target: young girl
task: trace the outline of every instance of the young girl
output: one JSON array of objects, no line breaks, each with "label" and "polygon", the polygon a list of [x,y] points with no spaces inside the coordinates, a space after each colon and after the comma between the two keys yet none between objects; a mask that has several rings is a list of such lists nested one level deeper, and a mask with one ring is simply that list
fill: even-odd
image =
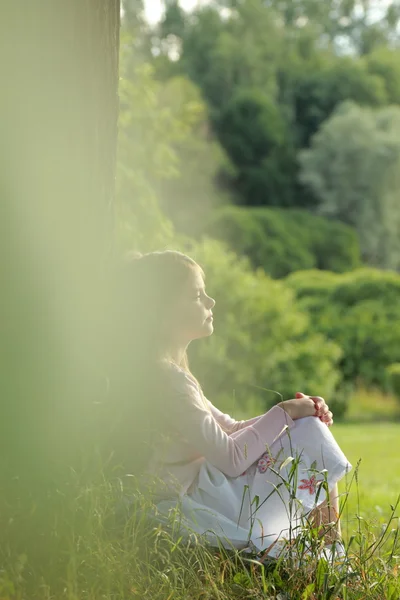
[{"label": "young girl", "polygon": [[115,408],[116,454],[127,469],[140,469],[147,479],[156,481],[155,498],[159,511],[164,514],[178,505],[184,524],[213,543],[240,548],[253,548],[276,557],[287,539],[296,535],[304,515],[313,524],[326,525],[326,543],[340,539],[337,483],[351,467],[329,430],[332,423],[332,414],[323,398],[297,393],[294,399],[281,402],[263,415],[244,421],[237,421],[220,411],[207,399],[188,366],[187,349],[191,341],[212,335],[214,327],[213,312],[215,301],[206,293],[204,272],[196,262],[180,252],[165,251],[127,257],[115,283],[116,300],[114,319],[114,359],[111,377],[111,396],[121,401]]}]

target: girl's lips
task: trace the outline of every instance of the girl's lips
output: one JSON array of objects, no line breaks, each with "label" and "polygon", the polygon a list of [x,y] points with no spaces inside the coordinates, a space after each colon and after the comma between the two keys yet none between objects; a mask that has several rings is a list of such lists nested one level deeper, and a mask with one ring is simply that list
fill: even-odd
[{"label": "girl's lips", "polygon": [[207,318],[206,321],[212,321],[213,320],[213,316],[211,316]]}]

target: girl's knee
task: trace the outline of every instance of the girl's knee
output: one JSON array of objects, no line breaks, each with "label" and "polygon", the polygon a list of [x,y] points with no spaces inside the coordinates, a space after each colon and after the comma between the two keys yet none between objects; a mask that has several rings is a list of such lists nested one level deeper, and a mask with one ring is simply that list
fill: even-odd
[{"label": "girl's knee", "polygon": [[321,423],[317,417],[311,416],[307,416],[309,417],[304,417],[295,421],[295,428],[314,427],[318,427]]},{"label": "girl's knee", "polygon": [[324,428],[328,427],[321,422],[319,418],[312,416],[299,419],[295,421],[295,425],[291,431],[296,437],[300,435],[299,439],[304,440],[311,436],[311,439],[318,439],[326,433]]}]

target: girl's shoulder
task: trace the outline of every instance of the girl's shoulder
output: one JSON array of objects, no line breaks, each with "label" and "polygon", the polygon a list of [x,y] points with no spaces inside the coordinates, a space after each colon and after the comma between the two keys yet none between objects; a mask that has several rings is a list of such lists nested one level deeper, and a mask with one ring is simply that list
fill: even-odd
[{"label": "girl's shoulder", "polygon": [[167,380],[166,385],[173,397],[187,400],[190,406],[199,408],[209,410],[208,402],[204,396],[203,392],[200,385],[192,374],[188,371],[175,363],[163,359],[162,369]]},{"label": "girl's shoulder", "polygon": [[174,387],[178,386],[180,388],[184,386],[189,384],[194,385],[198,388],[198,383],[190,373],[183,368],[176,364],[166,359],[161,359],[160,364],[161,370],[165,377]]}]

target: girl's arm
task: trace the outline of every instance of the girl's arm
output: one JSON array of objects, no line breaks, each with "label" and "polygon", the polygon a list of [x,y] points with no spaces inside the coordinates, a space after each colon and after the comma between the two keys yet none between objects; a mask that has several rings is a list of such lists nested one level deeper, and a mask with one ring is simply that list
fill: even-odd
[{"label": "girl's arm", "polygon": [[230,416],[229,414],[223,413],[218,409],[206,398],[205,399],[213,416],[220,425],[229,435],[254,424],[261,418],[261,416],[257,416],[253,418],[246,420],[237,421]]},{"label": "girl's arm", "polygon": [[256,419],[254,423],[238,431],[232,437],[227,434],[207,407],[195,382],[182,371],[175,371],[171,379],[171,391],[163,403],[162,407],[165,424],[186,440],[202,456],[228,476],[237,477],[259,458],[285,430],[293,426],[294,422],[282,408],[276,406],[260,417]]}]

